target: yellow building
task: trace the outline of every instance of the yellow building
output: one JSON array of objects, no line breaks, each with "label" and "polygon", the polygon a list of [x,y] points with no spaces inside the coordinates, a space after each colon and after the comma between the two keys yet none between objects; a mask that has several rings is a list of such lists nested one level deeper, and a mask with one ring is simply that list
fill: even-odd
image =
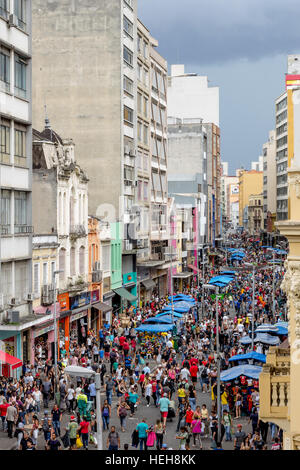
[{"label": "yellow building", "polygon": [[239,225],[242,226],[244,225],[244,210],[248,205],[249,201],[249,197],[254,194],[261,194],[263,191],[263,173],[255,170],[245,171],[247,170],[241,170],[239,174]]}]

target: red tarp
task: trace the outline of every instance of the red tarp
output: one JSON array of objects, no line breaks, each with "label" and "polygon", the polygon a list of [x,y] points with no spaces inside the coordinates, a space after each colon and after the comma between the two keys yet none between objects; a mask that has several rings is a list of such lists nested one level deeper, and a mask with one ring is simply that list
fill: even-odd
[{"label": "red tarp", "polygon": [[11,366],[13,370],[17,368],[22,366],[22,361],[19,359],[12,356],[5,352],[0,350],[0,362],[7,364]]}]

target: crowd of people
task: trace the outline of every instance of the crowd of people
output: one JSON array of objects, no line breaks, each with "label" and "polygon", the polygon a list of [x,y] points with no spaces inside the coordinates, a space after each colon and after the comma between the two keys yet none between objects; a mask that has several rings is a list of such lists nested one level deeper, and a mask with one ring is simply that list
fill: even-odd
[{"label": "crowd of people", "polygon": [[[117,316],[113,316],[111,324],[104,325],[99,332],[89,330],[85,344],[71,343],[68,352],[61,348],[57,380],[52,360],[38,359],[34,365],[23,364],[21,379],[0,377],[0,412],[2,428],[0,439],[6,432],[9,439],[14,439],[15,448],[21,450],[35,450],[43,437],[45,450],[80,449],[96,448],[96,387],[93,379],[71,378],[63,372],[66,365],[81,365],[100,373],[102,386],[101,412],[104,448],[114,451],[121,448],[121,433],[129,433],[131,442],[124,443],[123,449],[153,449],[221,449],[224,442],[231,442],[232,449],[243,450],[281,449],[282,432],[274,423],[265,423],[259,419],[259,381],[242,376],[228,383],[221,383],[221,418],[217,413],[216,297],[210,293],[202,290],[202,282],[206,283],[225,265],[225,254],[217,267],[209,265],[198,291],[196,279],[192,286],[187,286],[184,292],[195,299],[190,311],[177,321],[176,333],[172,332],[153,335],[137,333],[136,329],[144,320],[154,316],[170,303],[169,297],[154,297],[139,308],[132,308],[128,311],[127,324],[122,324]],[[218,300],[221,371],[230,367],[230,357],[247,352],[252,346],[242,346],[239,340],[250,332],[252,321],[252,271],[237,270],[235,278]],[[254,327],[284,319],[285,298],[279,287],[284,268],[275,269],[268,264],[268,253],[247,237],[232,236],[232,246],[244,247],[248,263],[258,262],[266,267],[257,271],[255,277]],[[153,407],[153,420],[146,419],[144,409]],[[267,352],[267,345],[259,344],[255,346],[256,352]],[[117,418],[118,425],[111,426],[112,418]],[[176,423],[176,430],[169,424],[171,420]],[[243,430],[251,425],[250,433]],[[272,305],[275,297],[275,311]]]}]

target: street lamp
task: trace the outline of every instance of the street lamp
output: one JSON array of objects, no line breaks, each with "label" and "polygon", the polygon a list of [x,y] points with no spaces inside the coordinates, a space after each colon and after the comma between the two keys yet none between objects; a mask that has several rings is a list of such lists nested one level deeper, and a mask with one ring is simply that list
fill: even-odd
[{"label": "street lamp", "polygon": [[219,335],[219,322],[218,305],[219,287],[215,286],[211,284],[203,284],[203,288],[205,288],[213,290],[216,292],[216,342],[217,364],[217,408],[218,424],[217,439],[218,443],[221,442],[221,412],[220,389],[220,358]]},{"label": "street lamp", "polygon": [[101,394],[100,396],[101,388],[101,383],[100,374],[86,368],[79,366],[67,366],[64,370],[65,373],[75,377],[95,378],[96,396],[96,412],[97,434],[96,432],[97,440],[97,450],[103,450],[102,434],[101,415]]},{"label": "street lamp", "polygon": [[56,278],[56,276],[63,272],[62,270],[54,270],[52,276],[52,281],[54,292],[54,363],[55,383],[55,392],[57,392],[57,386],[58,382],[57,373],[57,323],[57,318],[56,320],[57,312],[56,307],[57,299]]}]

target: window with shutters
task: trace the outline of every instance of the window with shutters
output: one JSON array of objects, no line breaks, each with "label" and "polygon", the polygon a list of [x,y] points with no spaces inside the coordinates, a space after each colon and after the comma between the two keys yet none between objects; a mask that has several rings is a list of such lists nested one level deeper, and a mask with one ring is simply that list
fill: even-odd
[{"label": "window with shutters", "polygon": [[22,300],[26,297],[29,291],[28,287],[29,285],[29,265],[27,261],[21,261],[15,263],[15,295],[17,299]]},{"label": "window with shutters", "polygon": [[85,272],[85,247],[83,246],[81,246],[79,250],[79,271],[82,276]]},{"label": "window with shutters", "polygon": [[44,262],[43,265],[43,285],[47,285],[48,283],[48,262]]},{"label": "window with shutters", "polygon": [[25,98],[26,98],[27,92],[27,69],[28,61],[17,54],[15,54],[15,93],[18,97]]},{"label": "window with shutters", "polygon": [[21,130],[17,128],[16,130],[15,128],[15,145],[14,160],[14,164],[17,166],[25,167],[26,165],[26,132],[25,130]]},{"label": "window with shutters", "polygon": [[8,304],[13,295],[12,286],[12,263],[1,263],[1,272],[0,281],[1,285],[0,290],[4,297],[4,305]]},{"label": "window with shutters", "polygon": [[0,124],[1,122],[0,129],[0,162],[3,163],[9,164],[10,162],[10,125],[9,121],[4,121],[1,117]]},{"label": "window with shutters", "polygon": [[14,222],[15,228],[14,226],[15,233],[22,233],[26,232],[27,222],[27,193],[22,191],[15,191],[14,194],[14,207],[15,213],[14,218]]},{"label": "window with shutters", "polygon": [[5,190],[1,190],[1,199],[0,203],[1,211],[0,216],[1,234],[3,235],[12,233],[11,232],[11,191]]}]

